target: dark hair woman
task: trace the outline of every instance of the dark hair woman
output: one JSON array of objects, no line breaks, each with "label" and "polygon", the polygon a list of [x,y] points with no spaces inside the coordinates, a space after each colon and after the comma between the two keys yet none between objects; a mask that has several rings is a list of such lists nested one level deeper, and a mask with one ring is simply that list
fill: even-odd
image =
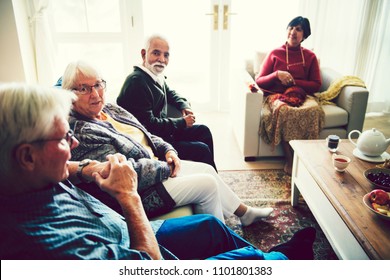
[{"label": "dark hair woman", "polygon": [[323,124],[323,111],[312,95],[319,90],[321,83],[320,71],[318,61],[315,54],[312,51],[301,46],[302,42],[312,34],[309,19],[299,16],[289,22],[287,26],[287,40],[282,46],[273,50],[268,54],[263,63],[258,76],[256,78],[256,83],[262,90],[267,97],[264,99],[263,116],[261,123],[260,132],[264,141],[275,146],[281,143],[286,157],[285,171],[290,174],[292,169],[292,161],[293,155],[290,147],[288,141],[295,139],[317,139]]}]

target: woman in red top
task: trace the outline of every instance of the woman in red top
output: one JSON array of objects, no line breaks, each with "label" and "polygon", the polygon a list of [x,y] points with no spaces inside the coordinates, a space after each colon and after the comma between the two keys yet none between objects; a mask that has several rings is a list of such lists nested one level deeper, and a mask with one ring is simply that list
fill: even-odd
[{"label": "woman in red top", "polygon": [[[286,43],[270,52],[265,59],[259,74],[256,79],[256,83],[262,90],[266,96],[261,127],[261,135],[266,142],[276,146],[281,142],[286,156],[285,171],[291,175],[292,163],[292,152],[290,147],[288,141],[295,139],[312,139],[318,138],[319,131],[322,129],[323,119],[323,114],[322,110],[312,95],[319,90],[321,83],[320,71],[318,61],[315,55],[312,51],[301,46],[302,41],[309,37],[311,33],[309,20],[300,16],[293,19],[287,26],[287,39]],[[266,115],[267,110],[269,114],[268,119]]]}]

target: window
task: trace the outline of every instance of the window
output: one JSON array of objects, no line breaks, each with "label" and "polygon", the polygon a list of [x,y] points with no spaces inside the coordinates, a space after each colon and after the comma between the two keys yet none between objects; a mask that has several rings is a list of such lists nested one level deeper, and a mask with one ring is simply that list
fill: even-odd
[{"label": "window", "polygon": [[130,60],[129,38],[131,38],[130,30],[125,19],[128,18],[127,13],[129,6],[122,0],[89,0],[67,1],[55,1],[51,0],[49,8],[49,23],[52,33],[52,37],[54,45],[55,67],[55,71],[60,78],[68,63],[72,61],[81,59],[89,62],[96,66],[102,73],[103,78],[107,80],[107,98],[109,102],[114,102],[125,78],[130,72],[133,64]]}]

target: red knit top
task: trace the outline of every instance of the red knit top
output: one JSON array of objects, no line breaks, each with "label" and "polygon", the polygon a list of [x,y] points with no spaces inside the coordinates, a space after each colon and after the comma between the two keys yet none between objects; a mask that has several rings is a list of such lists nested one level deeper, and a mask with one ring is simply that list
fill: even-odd
[{"label": "red knit top", "polygon": [[[314,53],[310,50],[302,47],[302,52],[301,50],[301,46],[288,48],[288,68],[287,66],[286,45],[282,45],[282,46],[270,52],[265,59],[262,66],[259,74],[256,80],[257,85],[262,89],[278,93],[282,93],[289,87],[283,85],[277,76],[277,70],[287,71],[292,75],[295,81],[295,85],[304,89],[307,94],[312,94],[319,91],[321,84],[321,79],[318,61]],[[304,60],[302,57],[303,54]]]}]

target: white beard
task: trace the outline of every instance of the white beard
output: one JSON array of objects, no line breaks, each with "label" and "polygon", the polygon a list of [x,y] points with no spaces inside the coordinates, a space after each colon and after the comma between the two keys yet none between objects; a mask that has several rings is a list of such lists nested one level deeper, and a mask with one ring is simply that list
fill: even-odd
[{"label": "white beard", "polygon": [[158,62],[152,63],[154,64],[149,64],[149,63],[145,61],[145,67],[151,71],[151,72],[157,76],[162,75],[163,71],[164,72],[166,65],[162,64]]}]

